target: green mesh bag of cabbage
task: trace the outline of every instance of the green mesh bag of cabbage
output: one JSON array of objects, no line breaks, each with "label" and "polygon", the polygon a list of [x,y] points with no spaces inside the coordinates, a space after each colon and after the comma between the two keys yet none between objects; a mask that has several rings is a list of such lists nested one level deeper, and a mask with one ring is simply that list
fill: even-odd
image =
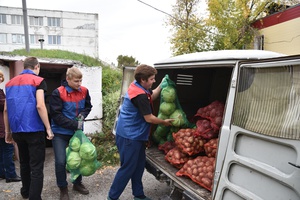
[{"label": "green mesh bag of cabbage", "polygon": [[157,117],[161,119],[174,119],[174,121],[172,121],[172,126],[170,127],[166,127],[162,125],[158,125],[155,130],[152,136],[153,139],[156,144],[162,144],[166,142],[167,141],[171,141],[173,140],[172,133],[177,131],[182,128],[188,128],[193,126],[187,119],[185,112],[182,109],[178,99],[176,88],[176,84],[170,79],[168,73],[164,78],[161,85],[162,87],[160,98],[160,103],[159,107],[158,116]]},{"label": "green mesh bag of cabbage", "polygon": [[97,160],[97,152],[95,147],[92,143],[86,136],[83,132],[82,130],[77,130],[72,137],[69,142],[69,146],[66,149],[66,169],[70,172],[71,176],[71,182],[75,181],[78,177],[80,175],[84,176],[88,176],[93,175],[96,171],[98,169],[101,167],[101,163]]}]

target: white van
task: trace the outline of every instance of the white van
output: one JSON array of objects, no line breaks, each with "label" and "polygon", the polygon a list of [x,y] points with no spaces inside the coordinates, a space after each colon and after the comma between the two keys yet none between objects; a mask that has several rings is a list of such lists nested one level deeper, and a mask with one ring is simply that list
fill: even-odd
[{"label": "white van", "polygon": [[[223,102],[225,106],[222,123],[219,133],[215,168],[212,189],[207,190],[186,177],[176,176],[177,169],[165,160],[165,154],[154,145],[147,149],[146,154],[147,158],[146,169],[161,181],[166,181],[172,189],[167,199],[216,200],[300,200],[300,55],[294,56],[287,56],[273,52],[256,50],[225,50],[221,51],[202,52],[178,56],[158,62],[153,66],[158,70],[155,88],[166,74],[176,83],[176,90],[180,104],[188,119],[194,116],[199,108],[205,107],[215,100]],[[121,100],[133,78],[134,67],[124,68],[124,71]],[[157,113],[159,107],[159,100],[153,103]]]}]

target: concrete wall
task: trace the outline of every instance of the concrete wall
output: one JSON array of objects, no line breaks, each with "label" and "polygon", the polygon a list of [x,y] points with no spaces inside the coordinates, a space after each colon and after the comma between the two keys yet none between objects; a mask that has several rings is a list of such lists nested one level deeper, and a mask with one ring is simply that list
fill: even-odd
[{"label": "concrete wall", "polygon": [[86,120],[84,124],[84,132],[87,134],[92,134],[98,131],[99,133],[102,129],[102,120],[101,120],[103,116],[102,93],[102,68],[96,67],[79,67],[83,74],[83,78],[82,85],[88,88],[91,98],[91,102],[93,106],[93,107],[90,113],[85,120]]}]

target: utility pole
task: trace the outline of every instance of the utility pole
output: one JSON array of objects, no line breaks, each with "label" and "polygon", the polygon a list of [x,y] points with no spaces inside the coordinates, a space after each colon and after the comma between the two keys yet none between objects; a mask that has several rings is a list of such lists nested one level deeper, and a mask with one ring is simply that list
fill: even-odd
[{"label": "utility pole", "polygon": [[25,43],[27,53],[31,52],[30,51],[29,44],[28,27],[28,22],[27,11],[26,0],[22,0],[23,12],[24,29]]}]

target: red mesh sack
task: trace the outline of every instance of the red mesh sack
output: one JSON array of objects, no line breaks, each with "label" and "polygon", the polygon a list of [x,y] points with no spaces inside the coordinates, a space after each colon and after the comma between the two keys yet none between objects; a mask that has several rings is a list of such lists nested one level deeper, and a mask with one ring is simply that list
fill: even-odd
[{"label": "red mesh sack", "polygon": [[195,116],[197,116],[208,119],[215,123],[215,118],[220,117],[222,118],[224,110],[224,104],[222,102],[218,101],[217,101],[212,102],[212,103],[205,107],[199,108]]},{"label": "red mesh sack", "polygon": [[186,129],[181,129],[177,132],[172,134],[174,135],[173,136],[175,143],[180,150],[185,153],[191,156],[197,154],[201,152],[204,152],[204,145],[206,142],[206,140],[205,140],[200,137],[195,137],[195,129],[192,129],[188,128]]},{"label": "red mesh sack", "polygon": [[[224,109],[224,105],[221,101],[215,101],[205,107],[201,108],[198,109],[196,114],[194,116],[195,119],[199,118],[198,119],[197,123],[196,121],[197,127],[197,134],[202,137],[208,139],[210,139],[218,137],[220,126],[221,128],[222,122]],[[200,120],[208,120],[206,121],[198,121]],[[210,121],[209,126],[207,121]]]},{"label": "red mesh sack", "polygon": [[195,136],[200,136],[205,139],[210,139],[218,137],[219,133],[219,128],[217,128],[217,129],[211,126],[212,124],[209,120],[205,119],[198,119],[196,123],[196,127],[197,127],[195,132]]},{"label": "red mesh sack", "polygon": [[178,147],[176,147],[172,149],[165,155],[165,159],[172,165],[179,169],[189,160],[193,158],[190,157],[186,154],[181,151],[180,150]]},{"label": "red mesh sack", "polygon": [[215,158],[204,156],[198,156],[198,157],[192,160],[187,161],[184,165],[176,174],[178,176],[186,176],[188,177],[196,183],[210,191],[212,191],[212,186],[215,168]]},{"label": "red mesh sack", "polygon": [[170,150],[174,148],[176,146],[174,142],[170,141],[165,142],[164,144],[158,145],[158,149],[164,152],[164,154],[167,154],[169,151]]},{"label": "red mesh sack", "polygon": [[208,141],[208,142],[204,144],[204,146],[205,152],[208,157],[215,157],[217,152],[218,140],[218,138],[215,138]]}]

